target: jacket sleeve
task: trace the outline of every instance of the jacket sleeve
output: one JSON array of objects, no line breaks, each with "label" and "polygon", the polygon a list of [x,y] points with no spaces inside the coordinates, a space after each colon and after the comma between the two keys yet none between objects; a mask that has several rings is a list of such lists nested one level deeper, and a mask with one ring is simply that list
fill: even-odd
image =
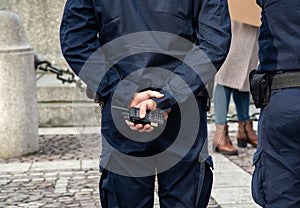
[{"label": "jacket sleeve", "polygon": [[93,58],[91,62],[91,57],[95,57],[97,50],[101,47],[99,39],[99,33],[102,27],[101,23],[101,19],[96,19],[102,15],[97,14],[96,16],[93,5],[93,0],[67,0],[62,19],[60,30],[60,42],[63,55],[71,68],[77,76],[79,76],[87,85],[91,89],[102,97],[104,98],[112,94],[115,87],[121,78],[120,73],[113,67],[106,72],[105,71],[106,69],[97,63],[97,59]]},{"label": "jacket sleeve", "polygon": [[261,7],[262,7],[262,0],[256,0],[257,5]]},{"label": "jacket sleeve", "polygon": [[[179,78],[175,76],[166,81],[166,89],[160,92],[166,95],[160,99],[154,99],[157,103],[159,108],[165,109],[170,107],[175,103],[186,101],[191,95],[192,92],[196,97],[200,92],[208,83],[212,81],[216,73],[224,62],[229,50],[231,39],[231,25],[227,2],[226,0],[202,0],[198,11],[194,11],[195,15],[195,42],[194,42],[196,50],[192,50],[187,55],[188,62],[193,64],[187,66],[186,64],[182,64],[177,67],[174,72],[177,75],[185,81],[188,87],[183,88],[177,84],[176,79]],[[198,58],[192,57],[198,54]]]}]

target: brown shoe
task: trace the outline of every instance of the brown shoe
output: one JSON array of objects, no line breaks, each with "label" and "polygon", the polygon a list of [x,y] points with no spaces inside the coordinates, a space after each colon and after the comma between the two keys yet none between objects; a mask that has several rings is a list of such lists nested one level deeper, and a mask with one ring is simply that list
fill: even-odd
[{"label": "brown shoe", "polygon": [[215,134],[213,140],[213,150],[222,154],[227,155],[237,155],[238,153],[237,149],[233,146],[228,134],[228,125],[218,125],[217,123]]},{"label": "brown shoe", "polygon": [[245,121],[239,121],[238,124],[237,142],[237,146],[240,147],[245,148],[247,146],[247,142],[248,138],[246,132],[245,125]]},{"label": "brown shoe", "polygon": [[257,147],[258,141],[256,133],[253,129],[253,125],[251,120],[246,120],[248,121],[239,121],[238,126],[237,143],[239,148],[240,147],[245,148],[247,145],[247,143],[251,144],[253,147]]},{"label": "brown shoe", "polygon": [[246,122],[245,120],[245,128],[247,136],[247,142],[253,146],[253,147],[257,147],[258,143],[258,138],[256,133],[253,129],[253,124],[251,120],[247,120]]}]

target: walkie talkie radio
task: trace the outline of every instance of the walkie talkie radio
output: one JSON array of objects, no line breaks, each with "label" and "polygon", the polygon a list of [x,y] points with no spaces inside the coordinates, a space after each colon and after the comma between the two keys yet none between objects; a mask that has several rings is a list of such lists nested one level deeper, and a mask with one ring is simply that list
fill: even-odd
[{"label": "walkie talkie radio", "polygon": [[156,127],[164,125],[165,122],[164,113],[161,109],[158,109],[154,111],[147,110],[145,118],[140,118],[139,115],[139,110],[141,109],[133,107],[129,109],[115,106],[112,106],[113,109],[123,110],[122,114],[124,118],[125,119],[129,120],[134,123],[136,124],[140,124],[144,125],[148,124],[154,127]]}]

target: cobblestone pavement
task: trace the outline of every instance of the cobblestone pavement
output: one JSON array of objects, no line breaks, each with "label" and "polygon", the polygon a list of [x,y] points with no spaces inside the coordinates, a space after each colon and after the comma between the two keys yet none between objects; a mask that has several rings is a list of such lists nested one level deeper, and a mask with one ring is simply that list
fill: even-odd
[{"label": "cobblestone pavement", "polygon": [[[21,207],[30,208],[56,208],[79,207],[87,208],[100,207],[99,198],[98,185],[100,174],[96,168],[84,169],[56,170],[52,166],[49,170],[35,171],[25,171],[21,172],[17,170],[10,172],[0,171],[0,207],[11,208]],[[41,150],[37,153],[17,158],[6,160],[0,160],[0,167],[4,165],[27,164],[40,162],[63,161],[72,161],[89,159],[93,159],[97,160],[99,148],[99,136],[94,134],[79,137],[74,135],[52,135],[40,136],[39,141]],[[211,197],[208,208],[219,208],[220,206]],[[156,192],[155,208],[159,207],[158,201]]]},{"label": "cobblestone pavement", "polygon": [[[79,135],[81,136],[73,135],[40,135],[39,140],[40,151],[34,154],[28,155],[22,157],[5,160],[6,159],[0,159],[0,164],[3,163],[22,162],[20,163],[29,162],[38,162],[64,160],[72,160],[89,159],[91,158],[98,159],[98,155],[100,154],[99,150],[101,145],[99,135],[95,134],[91,134],[87,135]],[[85,144],[89,144],[88,146]]]},{"label": "cobblestone pavement", "polygon": [[[72,170],[74,171],[54,172],[38,172],[28,173],[4,174],[0,175],[0,184],[1,188],[0,195],[0,207],[11,208],[19,207],[32,208],[37,208],[41,207],[46,208],[63,208],[72,207],[76,208],[78,207],[89,208],[100,207],[98,191],[98,187],[99,175],[98,171],[92,170]],[[209,208],[217,208],[219,207],[212,198],[209,203]],[[157,199],[155,202],[155,207],[159,207]]]},{"label": "cobblestone pavement", "polygon": [[21,173],[16,173],[12,174],[6,173],[0,175],[0,184],[1,188],[0,195],[0,207],[12,208],[16,207],[35,208],[42,207],[46,208],[75,207],[84,207],[88,208],[99,207],[98,187],[99,173],[95,170],[74,170],[72,171],[66,171],[56,172],[56,171]]}]

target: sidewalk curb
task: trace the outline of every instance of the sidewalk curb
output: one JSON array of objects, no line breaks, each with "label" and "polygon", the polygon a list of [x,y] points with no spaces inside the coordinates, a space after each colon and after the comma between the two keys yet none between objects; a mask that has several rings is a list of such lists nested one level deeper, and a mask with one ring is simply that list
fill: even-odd
[{"label": "sidewalk curb", "polygon": [[246,172],[241,168],[232,162],[224,156],[216,153],[212,154],[214,161],[214,170],[213,172],[214,176],[214,180],[212,192],[212,196],[219,205],[223,208],[256,208],[260,206],[256,205],[252,198],[251,191],[251,175]]},{"label": "sidewalk curb", "polygon": [[91,160],[71,160],[53,161],[45,162],[23,163],[19,163],[15,162],[15,163],[0,164],[0,174],[3,173],[14,173],[29,172],[50,171],[75,170],[98,169],[99,165],[98,166],[98,161],[94,159],[89,159]]}]

